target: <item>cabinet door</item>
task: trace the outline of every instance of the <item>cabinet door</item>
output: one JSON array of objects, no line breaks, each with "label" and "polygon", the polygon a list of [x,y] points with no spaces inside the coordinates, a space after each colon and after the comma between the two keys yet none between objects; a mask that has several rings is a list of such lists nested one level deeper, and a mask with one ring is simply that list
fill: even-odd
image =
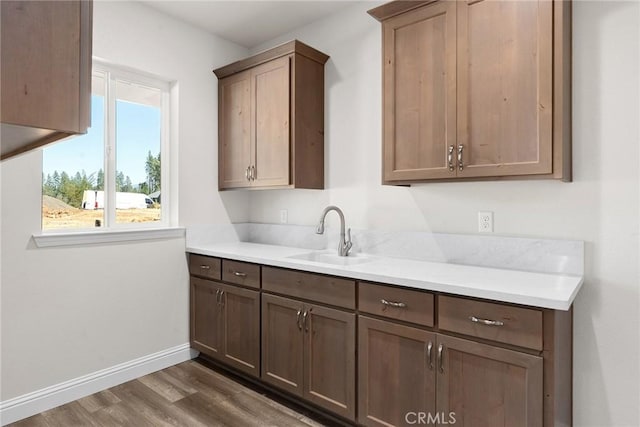
[{"label": "cabinet door", "polygon": [[190,333],[190,339],[192,347],[211,357],[222,358],[222,326],[223,322],[222,309],[219,298],[221,285],[216,282],[191,277],[190,298],[191,302]]},{"label": "cabinet door", "polygon": [[92,28],[93,1],[4,1],[0,2],[1,11],[0,84],[1,101],[0,114],[2,144],[0,148],[2,160],[70,135],[86,132],[90,124]]},{"label": "cabinet door", "polygon": [[252,139],[255,143],[251,164],[255,167],[252,185],[257,186],[265,186],[286,185],[290,184],[290,57],[285,57],[268,62],[251,70],[251,90],[254,103],[252,113]]},{"label": "cabinet door", "polygon": [[223,351],[224,361],[230,365],[259,378],[260,338],[260,292],[223,284],[221,300],[224,310]]},{"label": "cabinet door", "polygon": [[383,163],[384,181],[398,181],[456,177],[455,168],[449,168],[449,147],[455,147],[456,140],[456,2],[440,2],[388,20],[383,23],[384,51],[384,143]]},{"label": "cabinet door", "polygon": [[442,348],[442,358],[438,360],[437,397],[438,413],[455,418],[455,425],[478,427],[508,426],[537,427],[542,426],[543,404],[543,359],[540,357],[457,338],[442,335],[438,335],[438,352]]},{"label": "cabinet door", "polygon": [[303,344],[302,321],[303,303],[293,300],[266,294],[262,294],[262,377],[264,381],[297,395],[302,396],[303,372]]},{"label": "cabinet door", "polygon": [[303,320],[304,330],[304,369],[305,373],[304,388],[304,397],[314,403],[348,419],[355,420],[355,414],[355,314],[315,305],[306,307]]},{"label": "cabinet door", "polygon": [[359,423],[369,426],[403,426],[415,421],[420,414],[434,414],[435,406],[435,334],[430,332],[386,321],[377,320],[359,315],[358,320],[358,393]]},{"label": "cabinet door", "polygon": [[251,164],[251,152],[252,148],[251,131],[251,101],[250,97],[251,85],[251,78],[249,70],[219,80],[219,114],[218,128],[219,136],[218,146],[219,150],[219,189],[229,188],[248,187],[250,184],[248,170]]},{"label": "cabinet door", "polygon": [[462,170],[458,170],[458,176],[468,177],[541,174],[552,173],[552,1],[458,1],[458,81],[457,85],[458,107],[458,144],[462,146]]}]

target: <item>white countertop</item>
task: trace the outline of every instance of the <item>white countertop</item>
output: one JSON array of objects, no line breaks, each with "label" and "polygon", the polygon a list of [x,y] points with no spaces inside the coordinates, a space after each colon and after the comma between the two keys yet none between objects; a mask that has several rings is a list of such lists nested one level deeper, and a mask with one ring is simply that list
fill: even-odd
[{"label": "white countertop", "polygon": [[366,263],[343,266],[288,258],[314,251],[307,249],[243,242],[215,243],[187,246],[186,251],[192,253],[318,273],[420,289],[551,309],[564,310],[569,309],[584,280],[583,276],[550,274],[461,265],[376,256]]}]

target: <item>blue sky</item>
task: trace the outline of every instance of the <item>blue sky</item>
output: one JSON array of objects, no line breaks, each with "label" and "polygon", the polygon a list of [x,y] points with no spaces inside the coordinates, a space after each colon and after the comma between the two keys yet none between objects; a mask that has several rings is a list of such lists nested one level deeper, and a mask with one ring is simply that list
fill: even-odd
[{"label": "blue sky", "polygon": [[[160,109],[154,107],[122,101],[117,101],[117,113],[116,136],[117,140],[116,169],[129,176],[134,185],[146,181],[145,162],[149,149],[155,157],[160,151],[160,141],[161,119]],[[64,170],[71,176],[84,169],[87,174],[96,173],[100,168],[104,168],[104,97],[92,95],[92,125],[87,134],[74,137],[55,143],[44,148],[43,153],[43,172],[46,178],[47,174],[52,174],[56,170],[60,173]]]}]

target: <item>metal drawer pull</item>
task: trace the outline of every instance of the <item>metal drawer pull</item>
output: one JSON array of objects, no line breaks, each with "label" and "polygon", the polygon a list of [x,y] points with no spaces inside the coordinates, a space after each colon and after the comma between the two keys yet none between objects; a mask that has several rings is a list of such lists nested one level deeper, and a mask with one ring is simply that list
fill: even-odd
[{"label": "metal drawer pull", "polygon": [[210,270],[211,267],[208,265],[200,265],[200,268],[204,270]]},{"label": "metal drawer pull", "polygon": [[246,273],[237,271],[234,271],[233,274],[238,277],[246,277],[247,275]]},{"label": "metal drawer pull", "polygon": [[454,170],[453,157],[453,153],[455,148],[454,145],[449,145],[448,150],[448,157],[447,155],[448,165],[449,171],[453,172]]},{"label": "metal drawer pull", "polygon": [[440,344],[438,348],[438,361],[439,369],[441,373],[444,373],[444,367],[443,356],[444,348],[442,344]]},{"label": "metal drawer pull", "polygon": [[407,306],[406,304],[402,302],[398,302],[388,301],[385,299],[381,299],[380,301],[382,305],[389,306],[399,308],[406,308]]},{"label": "metal drawer pull", "polygon": [[489,326],[503,326],[504,322],[496,320],[492,320],[479,318],[474,316],[470,316],[469,318],[472,322],[477,323],[483,324]]},{"label": "metal drawer pull", "polygon": [[302,319],[300,319],[302,311],[300,310],[298,310],[297,313],[297,325],[299,330],[302,330],[302,325],[300,321]]},{"label": "metal drawer pull", "polygon": [[433,344],[430,340],[427,345],[427,352],[428,366],[430,370],[433,370],[434,366],[433,363],[432,352],[433,348]]},{"label": "metal drawer pull", "polygon": [[463,152],[464,146],[462,145],[458,145],[458,158],[457,156],[459,170],[462,171],[463,171],[464,167],[463,162]]}]

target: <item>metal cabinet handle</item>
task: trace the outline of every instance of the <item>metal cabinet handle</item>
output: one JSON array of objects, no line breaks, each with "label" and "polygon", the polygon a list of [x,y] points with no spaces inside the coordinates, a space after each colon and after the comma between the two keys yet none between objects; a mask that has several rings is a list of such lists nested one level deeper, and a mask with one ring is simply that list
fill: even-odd
[{"label": "metal cabinet handle", "polygon": [[251,180],[255,180],[256,178],[256,169],[254,165],[252,165],[251,164],[250,171]]},{"label": "metal cabinet handle", "polygon": [[220,291],[220,300],[219,304],[222,306],[226,305],[225,304],[224,299],[225,295],[225,291]]},{"label": "metal cabinet handle", "polygon": [[455,148],[454,145],[449,145],[448,150],[448,154],[447,158],[448,160],[448,165],[449,171],[453,172],[455,168],[454,169],[453,158],[453,153]]},{"label": "metal cabinet handle", "polygon": [[401,302],[397,302],[389,301],[385,299],[381,299],[380,301],[382,305],[389,306],[399,308],[406,308],[407,306],[405,303]]},{"label": "metal cabinet handle", "polygon": [[296,322],[299,330],[302,330],[301,317],[302,310],[298,310],[297,313],[297,320]]},{"label": "metal cabinet handle", "polygon": [[459,146],[458,144],[458,154],[457,158],[459,171],[463,171],[464,167],[463,160],[463,151],[464,147],[461,143]]},{"label": "metal cabinet handle", "polygon": [[208,265],[200,265],[200,269],[205,270],[210,270],[211,267]]},{"label": "metal cabinet handle", "polygon": [[220,292],[222,292],[218,289],[217,291],[216,289],[216,304],[220,305]]},{"label": "metal cabinet handle", "polygon": [[469,320],[475,323],[477,323],[489,326],[504,326],[504,322],[498,320],[494,320],[479,318],[475,316],[471,316],[470,315]]},{"label": "metal cabinet handle", "polygon": [[444,365],[443,356],[444,348],[442,344],[441,343],[438,347],[438,353],[437,357],[438,359],[438,363],[439,369],[441,373],[444,373]]},{"label": "metal cabinet handle", "polygon": [[434,369],[432,354],[433,346],[433,344],[430,340],[427,345],[427,349],[426,352],[427,356],[428,364],[429,369],[432,370]]},{"label": "metal cabinet handle", "polygon": [[249,181],[251,180],[250,173],[250,167],[249,165],[246,169],[245,174],[247,180]]},{"label": "metal cabinet handle", "polygon": [[234,271],[233,274],[238,277],[246,277],[247,275],[246,273],[237,271]]},{"label": "metal cabinet handle", "polygon": [[308,311],[305,311],[303,314],[303,323],[305,332],[308,332],[308,327],[307,323]]}]

